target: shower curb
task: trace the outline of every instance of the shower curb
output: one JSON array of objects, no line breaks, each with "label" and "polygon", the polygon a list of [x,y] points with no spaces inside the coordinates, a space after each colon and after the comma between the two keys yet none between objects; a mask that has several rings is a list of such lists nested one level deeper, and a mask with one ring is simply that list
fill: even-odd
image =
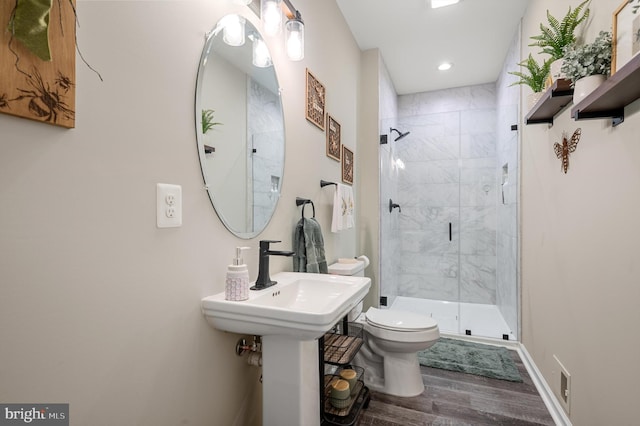
[{"label": "shower curb", "polygon": [[515,347],[526,369],[543,401],[557,426],[572,426],[572,424],[562,407],[559,401],[533,361],[525,346],[521,342]]}]

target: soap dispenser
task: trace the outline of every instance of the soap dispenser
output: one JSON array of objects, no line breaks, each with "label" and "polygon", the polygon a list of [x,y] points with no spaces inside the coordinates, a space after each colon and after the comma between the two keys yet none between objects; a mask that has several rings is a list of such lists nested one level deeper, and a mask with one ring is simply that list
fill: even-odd
[{"label": "soap dispenser", "polygon": [[242,251],[250,247],[236,247],[236,256],[233,260],[232,264],[228,266],[226,277],[225,294],[225,300],[238,301],[247,300],[249,297],[249,276],[248,269],[243,260]]}]

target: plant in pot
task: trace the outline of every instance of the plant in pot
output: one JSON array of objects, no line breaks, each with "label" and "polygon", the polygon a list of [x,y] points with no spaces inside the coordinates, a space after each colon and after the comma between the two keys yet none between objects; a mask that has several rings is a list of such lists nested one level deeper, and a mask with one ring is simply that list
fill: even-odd
[{"label": "plant in pot", "polygon": [[551,61],[550,59],[544,61],[541,66],[529,53],[528,58],[517,65],[524,67],[527,72],[514,71],[508,73],[519,77],[519,80],[511,84],[510,86],[519,85],[527,85],[532,89],[533,93],[528,96],[527,101],[528,110],[530,110],[539,100],[545,87],[545,83],[549,74]]},{"label": "plant in pot", "polygon": [[549,10],[547,10],[547,16],[548,26],[541,23],[540,28],[541,34],[529,38],[535,41],[528,46],[536,46],[542,48],[541,53],[545,53],[550,55],[552,63],[550,72],[553,79],[564,78],[561,72],[562,62],[565,48],[575,43],[576,39],[575,31],[577,27],[589,17],[590,9],[586,7],[590,0],[586,0],[572,10],[570,6],[567,14],[560,20],[550,14]]},{"label": "plant in pot", "polygon": [[610,73],[611,67],[612,43],[612,36],[611,32],[601,31],[592,43],[581,45],[571,45],[566,48],[562,68],[562,72],[571,80],[574,87],[573,103],[578,103],[602,83]]}]

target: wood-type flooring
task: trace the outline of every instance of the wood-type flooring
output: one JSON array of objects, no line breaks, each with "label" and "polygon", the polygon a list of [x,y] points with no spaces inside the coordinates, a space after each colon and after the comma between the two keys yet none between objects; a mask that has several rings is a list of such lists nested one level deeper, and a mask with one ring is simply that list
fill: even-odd
[{"label": "wood-type flooring", "polygon": [[369,406],[361,412],[357,424],[361,426],[467,425],[479,426],[484,425],[551,425],[555,424],[516,351],[510,351],[523,379],[523,383],[512,382],[421,366],[425,390],[421,395],[409,398],[399,398],[372,391]]}]

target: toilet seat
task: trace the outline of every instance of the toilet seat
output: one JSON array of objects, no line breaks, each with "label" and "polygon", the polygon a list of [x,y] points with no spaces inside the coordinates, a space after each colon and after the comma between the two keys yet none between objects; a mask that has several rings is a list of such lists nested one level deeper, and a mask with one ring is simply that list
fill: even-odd
[{"label": "toilet seat", "polygon": [[409,312],[398,310],[382,310],[372,307],[366,312],[360,316],[364,316],[363,323],[365,331],[378,339],[390,342],[418,345],[428,344],[438,339],[440,334],[437,322],[432,318]]},{"label": "toilet seat", "polygon": [[433,318],[411,312],[399,310],[384,310],[371,307],[366,313],[366,320],[370,325],[392,331],[407,332],[427,331],[437,327],[437,323]]}]

